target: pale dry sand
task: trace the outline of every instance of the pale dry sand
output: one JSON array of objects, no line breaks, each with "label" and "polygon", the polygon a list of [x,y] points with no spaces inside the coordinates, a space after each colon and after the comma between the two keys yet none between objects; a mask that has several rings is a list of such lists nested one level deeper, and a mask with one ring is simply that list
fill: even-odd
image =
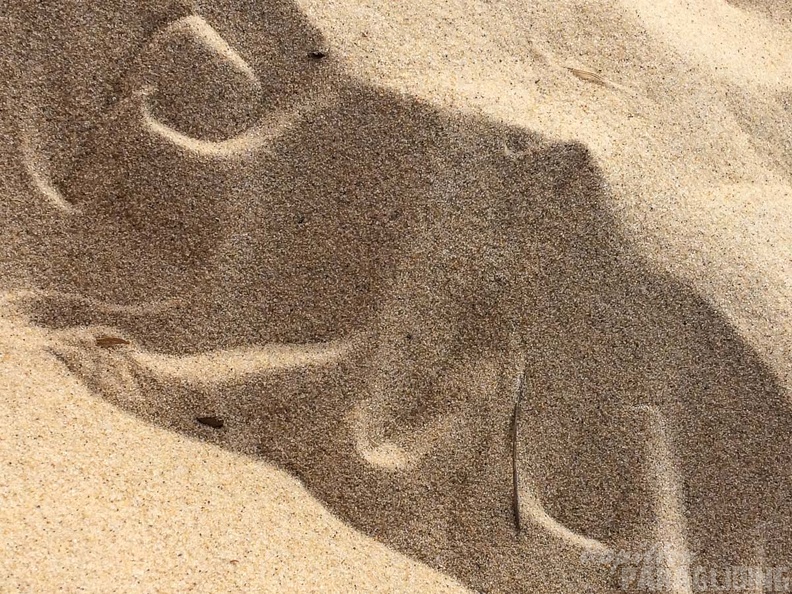
[{"label": "pale dry sand", "polygon": [[[601,592],[619,588],[624,575],[590,559],[660,543],[674,549],[661,562],[673,568],[689,553],[705,568],[790,565],[789,446],[792,368],[792,10],[771,0],[445,1],[142,1],[15,3],[0,14],[3,72],[0,273],[3,295],[0,361],[4,415],[0,484],[0,592],[435,591]],[[517,504],[512,473],[511,413],[522,373],[525,381],[516,448]],[[195,423],[202,414],[223,417],[220,431]],[[106,349],[96,339],[120,337],[129,343]],[[682,580],[672,591],[693,592],[697,584]]]},{"label": "pale dry sand", "polygon": [[95,398],[45,351],[46,342],[39,332],[3,321],[1,348],[3,415],[8,424],[0,448],[3,463],[0,572],[4,578],[0,592],[180,592],[341,591],[412,592],[417,587],[445,592],[465,592],[463,586],[359,533],[325,511],[293,477],[266,464],[148,425]]}]

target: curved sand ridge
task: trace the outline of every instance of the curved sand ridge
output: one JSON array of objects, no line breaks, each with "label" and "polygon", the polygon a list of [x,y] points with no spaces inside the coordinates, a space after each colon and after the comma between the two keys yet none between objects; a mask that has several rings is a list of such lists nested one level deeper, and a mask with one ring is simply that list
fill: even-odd
[{"label": "curved sand ridge", "polygon": [[285,133],[289,127],[294,126],[300,117],[310,110],[317,110],[318,106],[314,103],[296,107],[293,111],[276,114],[268,121],[258,123],[244,133],[223,141],[210,141],[197,139],[181,133],[157,120],[151,113],[146,103],[146,98],[152,91],[147,89],[141,93],[142,115],[144,124],[147,130],[180,148],[201,157],[230,158],[262,150],[267,150],[277,138]]},{"label": "curved sand ridge", "polygon": [[190,15],[175,21],[156,33],[149,45],[148,53],[167,52],[167,46],[174,42],[178,37],[182,37],[190,42],[197,43],[202,46],[212,55],[221,59],[224,66],[230,68],[243,75],[255,88],[261,88],[257,75],[247,62],[207,23],[205,19],[197,15]]},{"label": "curved sand ridge", "polygon": [[[788,557],[786,485],[788,410],[781,375],[785,351],[771,320],[783,319],[787,229],[782,223],[771,227],[779,250],[763,255],[761,244],[788,186],[779,182],[765,213],[752,210],[774,179],[758,183],[749,176],[767,173],[781,132],[765,135],[767,163],[749,148],[754,138],[745,131],[728,152],[748,160],[746,182],[715,187],[710,210],[700,207],[701,188],[725,175],[697,152],[720,133],[711,122],[667,122],[650,111],[664,91],[650,80],[629,80],[629,69],[657,64],[633,48],[649,42],[630,28],[635,10],[653,38],[678,43],[688,24],[659,14],[675,7],[698,19],[707,3],[609,3],[580,18],[624,16],[621,34],[586,45],[597,29],[574,29],[504,56],[500,41],[487,39],[492,70],[519,88],[464,79],[476,69],[477,34],[454,31],[456,11],[473,23],[504,7],[455,5],[415,9],[453,13],[427,35],[405,22],[375,34],[375,15],[361,48],[405,31],[422,40],[403,53],[395,43],[367,58],[387,68],[402,59],[444,64],[448,53],[458,66],[423,87],[433,104],[348,77],[332,52],[301,14],[291,3],[201,3],[154,18],[140,6],[108,16],[99,30],[50,23],[56,41],[74,36],[76,60],[106,32],[133,30],[117,64],[92,63],[101,106],[74,114],[66,91],[35,98],[41,114],[63,107],[68,122],[91,120],[87,132],[57,137],[58,123],[45,123],[24,143],[21,158],[44,191],[58,192],[80,212],[28,223],[44,257],[27,266],[45,294],[22,295],[27,322],[47,329],[46,362],[63,377],[80,379],[77,402],[96,394],[151,423],[284,468],[345,523],[478,591],[606,591],[623,586],[608,565],[584,560],[654,544],[695,555],[708,567],[755,564],[782,565]],[[671,211],[667,220],[648,214],[646,228],[673,251],[695,251],[667,266],[698,285],[673,279],[624,237],[626,179],[654,176],[669,163],[701,174],[694,191],[667,202],[635,185],[635,207]],[[752,93],[786,71],[766,55],[785,47],[783,25],[748,16],[748,27],[768,35],[728,46],[756,52],[716,55],[702,45],[679,50],[697,69],[724,69],[723,79]],[[730,275],[744,262],[740,254],[717,255],[735,229],[745,233],[744,279],[761,279],[750,313]],[[539,36],[580,2],[547,14],[513,13],[515,29],[499,25],[506,46],[530,28]],[[704,38],[739,32],[740,12],[718,2]],[[510,443],[518,359],[528,370],[517,444]],[[623,42],[624,73],[590,67],[594,47],[610,60],[613,41]],[[766,334],[777,338],[765,351],[744,339],[745,319],[764,317]],[[628,163],[623,153],[687,127],[691,132]],[[449,99],[431,90],[434,84],[477,94],[459,110],[438,108]],[[329,29],[355,30],[359,8],[348,4],[327,20]],[[484,104],[491,113],[541,122],[509,127],[489,117],[462,114]],[[668,84],[685,89],[687,66],[674,54]],[[206,589],[219,588],[228,565],[210,560]],[[158,459],[158,429],[140,425],[156,441],[128,455]],[[244,484],[249,466],[232,460],[221,472]],[[204,512],[213,534],[222,533],[225,509]],[[702,98],[680,90],[677,115]],[[219,431],[195,423],[207,414],[226,420]],[[740,208],[752,215],[737,226],[723,205]],[[583,137],[598,150],[554,139]],[[268,537],[258,524],[242,540]],[[171,434],[167,444],[201,447]],[[424,575],[423,589],[446,587]],[[45,576],[75,576],[50,567]],[[672,161],[676,150],[694,165]],[[142,500],[168,507],[145,491]],[[564,54],[565,43],[587,52]],[[125,528],[135,538],[146,529]],[[663,564],[680,565],[672,553]]]},{"label": "curved sand ridge", "polygon": [[[304,99],[288,109],[269,114],[264,121],[256,121],[246,130],[226,139],[215,141],[192,137],[177,130],[160,121],[153,112],[148,98],[160,91],[156,85],[151,86],[145,85],[139,92],[143,122],[146,129],[179,147],[203,157],[231,158],[260,150],[264,150],[309,112],[320,108],[316,100]],[[141,63],[152,62],[162,68],[161,57],[174,52],[169,46],[177,46],[180,58],[186,65],[192,62],[190,54],[184,55],[184,41],[197,45],[190,53],[208,54],[224,77],[229,77],[229,69],[245,78],[250,88],[246,92],[254,97],[261,93],[261,83],[250,65],[201,17],[193,15],[181,19],[169,25],[155,36],[146,51],[150,59],[142,58]],[[324,99],[322,107],[332,102],[330,97]],[[150,71],[145,74],[144,81],[152,78]],[[235,88],[240,86],[239,81],[234,81]],[[178,109],[183,110],[185,105],[179,105]]]},{"label": "curved sand ridge", "polygon": [[[175,129],[156,116],[156,96],[167,89],[170,77],[178,76],[169,62],[174,56],[184,67],[185,71],[201,61],[210,61],[220,76],[211,84],[222,85],[223,79],[230,78],[234,87],[250,87],[244,90],[248,101],[256,102],[261,91],[261,83],[250,65],[200,16],[192,15],[177,20],[156,33],[152,40],[137,59],[137,63],[126,86],[133,89],[131,97],[122,101],[121,110],[126,101],[139,105],[142,128],[148,133],[198,157],[233,158],[266,149],[280,136],[306,114],[319,108],[315,99],[306,98],[287,109],[268,114],[266,118],[252,123],[249,128],[222,140],[210,140],[194,137]],[[40,151],[35,148],[35,132],[29,130],[33,125],[31,120],[23,130],[22,143],[23,161],[35,187],[57,208],[72,214],[75,209],[61,194],[51,179]],[[103,125],[112,125],[120,116],[116,113],[110,115]],[[121,117],[121,125],[127,127],[136,125]],[[183,99],[176,108],[182,111],[185,107]],[[237,79],[241,76],[246,82],[241,85]],[[209,113],[212,117],[217,112],[214,107]],[[331,103],[332,99],[328,96],[323,102]],[[155,98],[155,107],[151,105],[151,98]],[[223,128],[222,124],[217,124],[215,128]]]}]

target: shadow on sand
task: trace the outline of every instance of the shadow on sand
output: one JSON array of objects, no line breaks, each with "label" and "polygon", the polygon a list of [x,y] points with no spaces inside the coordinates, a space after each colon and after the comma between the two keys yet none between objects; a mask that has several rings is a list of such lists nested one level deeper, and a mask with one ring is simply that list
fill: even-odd
[{"label": "shadow on sand", "polygon": [[[43,193],[56,192],[60,210],[27,224],[43,230],[36,275],[41,295],[28,304],[32,321],[54,331],[54,352],[94,391],[154,423],[278,465],[294,475],[330,510],[358,529],[480,591],[579,592],[640,587],[631,576],[591,557],[620,549],[636,552],[661,543],[692,555],[703,568],[782,565],[789,543],[786,503],[788,412],[782,392],[765,366],[720,315],[689,287],[646,265],[622,238],[610,209],[607,185],[585,147],[450,111],[348,79],[325,51],[324,40],[289,3],[267,3],[268,20],[222,7],[203,7],[200,18],[178,6],[168,18],[148,18],[122,71],[109,71],[90,129],[58,136],[58,126],[69,128],[82,107],[64,90],[41,95],[39,109],[67,115],[56,121],[33,115],[21,127],[32,183]],[[517,456],[522,531],[515,530],[511,429],[518,377],[527,385],[520,412]],[[78,53],[94,33],[65,27],[49,36]],[[95,343],[101,335],[122,336],[131,344],[106,350]],[[41,49],[39,69],[56,71],[59,53]],[[201,426],[194,420],[209,413],[225,419],[220,431]],[[74,146],[42,159],[61,138]],[[36,22],[35,7],[16,17]]]}]

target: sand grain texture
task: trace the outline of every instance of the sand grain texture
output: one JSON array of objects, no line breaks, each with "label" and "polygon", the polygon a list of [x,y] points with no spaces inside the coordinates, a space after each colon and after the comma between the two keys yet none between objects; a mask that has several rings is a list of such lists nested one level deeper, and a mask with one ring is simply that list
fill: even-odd
[{"label": "sand grain texture", "polygon": [[[438,2],[227,0],[35,3],[27,0],[2,8],[0,146],[0,290],[0,393],[6,428],[1,442],[0,592],[373,591],[599,592],[641,590],[635,578],[598,561],[617,551],[663,545],[662,566],[678,569],[691,554],[702,567],[788,566],[790,549],[789,458],[792,316],[792,14],[783,4],[758,0],[448,1]],[[687,574],[669,589],[683,594],[697,589]]]}]

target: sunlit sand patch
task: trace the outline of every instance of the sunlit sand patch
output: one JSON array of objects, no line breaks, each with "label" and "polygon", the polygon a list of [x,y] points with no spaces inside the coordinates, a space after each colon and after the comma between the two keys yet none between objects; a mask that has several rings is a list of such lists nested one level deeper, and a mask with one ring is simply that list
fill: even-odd
[{"label": "sunlit sand patch", "polygon": [[756,85],[789,86],[792,82],[792,33],[769,20],[752,13],[738,9],[721,0],[629,0],[622,0],[626,10],[636,10],[644,25],[653,33],[677,49],[681,54],[694,60],[717,77],[726,77],[734,81]]}]

